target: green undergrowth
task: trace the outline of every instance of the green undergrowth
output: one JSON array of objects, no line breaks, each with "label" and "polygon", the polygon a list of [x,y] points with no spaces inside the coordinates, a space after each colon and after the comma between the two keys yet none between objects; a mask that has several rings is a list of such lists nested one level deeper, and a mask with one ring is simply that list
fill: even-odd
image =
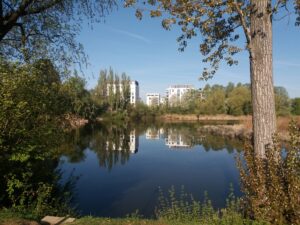
[{"label": "green undergrowth", "polygon": [[228,197],[225,208],[221,209],[215,209],[213,206],[206,193],[203,202],[195,200],[192,195],[187,194],[182,186],[180,192],[173,187],[172,187],[166,192],[160,189],[159,193],[158,204],[155,211],[155,219],[150,220],[142,218],[138,213],[139,212],[132,214],[126,218],[120,219],[85,217],[79,219],[74,222],[73,225],[82,225],[86,224],[93,225],[142,225],[142,224],[147,225],[197,225],[269,225],[269,223],[261,221],[252,220],[246,217],[245,216],[241,207],[240,199],[235,197],[231,187],[231,193]]},{"label": "green undergrowth", "polygon": [[232,218],[226,218],[214,220],[206,220],[208,221],[203,220],[201,223],[193,221],[180,222],[178,221],[171,221],[159,219],[157,220],[135,219],[119,219],[103,218],[99,218],[85,217],[75,221],[72,225],[86,225],[84,224],[92,225],[264,225],[268,223],[266,223],[248,220],[244,220],[241,218],[237,220],[233,220]]},{"label": "green undergrowth", "polygon": [[245,217],[240,203],[240,199],[235,197],[231,187],[231,193],[226,201],[226,207],[222,209],[215,209],[212,205],[212,203],[209,199],[207,193],[205,193],[204,199],[202,202],[195,200],[193,196],[186,193],[183,186],[178,194],[173,186],[172,188],[165,193],[160,189],[160,195],[158,201],[158,206],[156,209],[156,216],[159,221],[163,221],[167,224],[188,224],[211,225],[227,225],[234,224],[257,225],[267,225],[268,223],[261,221],[256,221],[249,219]]},{"label": "green undergrowth", "polygon": [[[208,198],[206,193],[204,200],[201,202],[194,199],[193,196],[186,193],[183,186],[179,192],[173,187],[166,192],[160,191],[157,207],[155,211],[155,219],[146,219],[139,215],[138,212],[132,214],[124,218],[105,218],[88,216],[76,219],[76,221],[69,225],[86,225],[84,224],[93,225],[188,225],[239,225],[269,225],[267,222],[251,220],[245,217],[241,208],[239,199],[230,194],[227,200],[226,207],[223,209],[214,209],[211,202]],[[4,221],[12,221],[16,223],[7,223],[10,224],[27,224],[23,221],[31,222],[29,224],[35,223],[33,217],[28,214],[27,215],[7,210],[2,210],[0,213],[0,225],[5,224]]]},{"label": "green undergrowth", "polygon": [[30,213],[24,213],[20,212],[10,209],[0,209],[0,225],[37,225],[36,218]]}]

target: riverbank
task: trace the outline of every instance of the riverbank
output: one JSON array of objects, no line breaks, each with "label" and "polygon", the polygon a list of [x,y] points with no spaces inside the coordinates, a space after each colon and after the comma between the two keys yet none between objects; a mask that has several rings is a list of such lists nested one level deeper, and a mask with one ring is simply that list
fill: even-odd
[{"label": "riverbank", "polygon": [[61,124],[64,125],[62,126],[68,129],[75,129],[85,126],[89,122],[88,120],[78,116],[69,114],[66,114],[64,117],[65,123]]},{"label": "riverbank", "polygon": [[[137,217],[117,218],[108,218],[94,217],[90,216],[77,219],[73,222],[67,223],[65,224],[72,225],[87,225],[85,224],[94,225],[220,225],[218,224],[227,225],[253,224],[258,225],[269,225],[268,223],[250,220],[251,219],[246,219],[240,214],[233,212],[228,212],[230,213],[224,211],[222,216],[215,214],[204,216],[202,220],[192,221],[171,220],[163,219],[145,219]],[[43,225],[43,223],[38,222],[34,220],[30,219],[23,218],[22,216],[4,213],[0,211],[0,225]],[[55,223],[50,225],[56,225]]]},{"label": "riverbank", "polygon": [[189,114],[183,115],[185,114],[165,114],[157,117],[158,120],[169,121],[251,121],[251,116],[242,116],[222,115],[203,115]]},{"label": "riverbank", "polygon": [[162,219],[152,220],[137,218],[125,218],[121,219],[101,218],[85,217],[78,220],[69,225],[87,225],[85,224],[94,225],[220,225],[218,224],[227,225],[236,225],[247,224],[252,225],[250,224],[261,225],[269,225],[266,223],[260,222],[247,219],[243,219],[241,215],[236,213],[232,213],[231,215],[219,216],[214,214],[209,216],[203,217],[203,220],[191,221],[193,220],[187,221],[181,221],[180,219],[176,220],[170,220]]},{"label": "riverbank", "polygon": [[[185,114],[187,115],[179,114],[163,114],[165,115],[156,116],[151,119],[165,123],[197,122],[205,123],[197,130],[200,132],[204,132],[231,138],[236,138],[240,140],[250,139],[252,135],[252,116],[243,116],[221,115],[207,115]],[[300,126],[300,116],[290,116],[288,117],[277,117],[277,122],[278,136],[280,140],[285,141],[289,140],[289,124],[292,119]],[[66,115],[65,118],[70,129],[76,129],[86,125],[89,121],[85,119],[72,115]],[[122,114],[118,114],[114,115],[107,115],[104,117],[99,117],[95,120],[98,122],[112,121],[115,122],[122,122],[125,120],[129,120]]]},{"label": "riverbank", "polygon": [[[241,140],[250,139],[252,135],[252,116],[242,116],[220,115],[202,115],[198,116],[194,114],[183,115],[177,114],[168,114],[157,117],[158,120],[168,123],[187,122],[197,122],[195,121],[203,122],[207,122],[209,123],[198,128],[198,132],[209,133],[216,135],[220,135],[226,137],[232,138],[236,138]],[[289,117],[277,117],[277,122],[278,136],[281,141],[289,141],[289,124],[292,119],[296,122],[300,128],[300,116],[291,116]],[[234,123],[230,125],[226,124],[208,124],[211,122],[223,122],[228,122],[230,121]]]}]

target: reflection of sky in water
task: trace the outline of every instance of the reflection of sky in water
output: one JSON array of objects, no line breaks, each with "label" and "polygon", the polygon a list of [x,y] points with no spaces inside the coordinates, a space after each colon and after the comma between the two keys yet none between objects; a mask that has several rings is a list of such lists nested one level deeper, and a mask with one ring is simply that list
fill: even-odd
[{"label": "reflection of sky in water", "polygon": [[[235,163],[233,152],[226,149],[231,145],[222,139],[218,140],[218,137],[206,138],[200,135],[196,136],[191,133],[188,128],[182,132],[176,128],[160,129],[151,128],[146,130],[145,134],[139,137],[134,130],[118,137],[116,143],[109,143],[103,139],[101,148],[94,150],[100,145],[90,144],[98,141],[90,140],[83,153],[82,161],[72,163],[68,161],[68,157],[63,157],[65,162],[61,164],[61,168],[64,172],[64,179],[75,169],[74,174],[80,176],[75,189],[75,201],[83,215],[92,215],[118,217],[131,213],[138,209],[141,214],[151,216],[155,207],[158,195],[158,186],[167,191],[173,184],[180,192],[180,186],[184,185],[187,193],[192,193],[196,199],[202,199],[205,191],[208,191],[209,197],[217,208],[224,206],[226,197],[228,196],[230,184],[234,187],[236,194],[240,196],[239,187],[239,178]],[[105,157],[114,162],[109,170],[99,162]],[[209,140],[217,142],[210,149]],[[121,163],[117,162],[123,158],[127,158]],[[126,147],[124,151],[121,143]]]}]

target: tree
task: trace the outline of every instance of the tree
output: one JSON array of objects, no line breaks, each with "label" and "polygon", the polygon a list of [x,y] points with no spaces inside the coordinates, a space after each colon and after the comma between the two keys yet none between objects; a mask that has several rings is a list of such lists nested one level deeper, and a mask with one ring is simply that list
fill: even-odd
[{"label": "tree", "polygon": [[274,88],[275,94],[275,101],[276,111],[277,115],[281,116],[285,116],[290,114],[290,101],[287,90],[283,87],[276,87]]},{"label": "tree", "polygon": [[[0,191],[1,206],[23,206],[25,210],[32,209],[38,215],[44,209],[42,205],[47,205],[49,210],[52,206],[50,197],[48,192],[55,175],[53,171],[57,166],[52,159],[57,155],[56,148],[63,141],[62,117],[66,110],[65,104],[66,100],[58,85],[51,85],[40,78],[43,71],[38,67],[31,65],[21,65],[17,63],[8,63],[0,60],[0,164],[0,171],[2,175]],[[51,77],[51,71],[47,74]],[[54,71],[53,78],[57,72]]]},{"label": "tree", "polygon": [[71,63],[84,60],[82,47],[75,39],[76,34],[79,32],[81,23],[84,17],[88,18],[90,22],[98,21],[111,9],[114,4],[114,0],[23,0],[0,0],[0,56],[12,59],[27,60],[25,61],[35,60],[41,58],[49,58],[61,65],[63,65],[66,70]]},{"label": "tree", "polygon": [[111,112],[113,110],[117,111],[120,110],[127,110],[129,106],[130,102],[130,77],[123,73],[122,73],[121,77],[110,68],[109,71],[105,70],[100,70],[100,76],[98,80],[98,83],[94,90],[92,90],[92,97],[94,102],[98,104],[101,108],[105,109],[110,108]]},{"label": "tree", "polygon": [[199,111],[197,109],[197,114],[207,114],[205,115],[214,114],[212,115],[219,114],[224,114],[226,113],[225,102],[225,89],[223,86],[219,85],[214,85],[211,87],[208,85],[206,85],[203,90],[201,96],[199,96],[199,100],[197,104]]},{"label": "tree", "polygon": [[235,87],[234,83],[231,82],[230,81],[226,87],[226,91],[225,89],[226,95],[227,98],[229,94],[232,90],[233,92],[233,90]]},{"label": "tree", "polygon": [[107,70],[101,70],[100,73],[100,75],[98,79],[98,82],[95,88],[91,91],[93,102],[95,102],[98,106],[106,108],[107,102],[107,87],[108,89],[107,80]]},{"label": "tree", "polygon": [[114,77],[115,93],[114,92],[115,98],[115,103],[114,108],[117,112],[118,111],[120,106],[121,100],[121,84],[120,79],[117,73],[116,75],[115,73]]},{"label": "tree", "polygon": [[57,70],[51,60],[47,59],[40,59],[33,63],[33,67],[35,67],[39,73],[40,79],[43,83],[50,85],[50,86],[54,84],[61,84],[61,80],[59,72]]},{"label": "tree", "polygon": [[205,100],[204,108],[205,112],[205,114],[214,114],[212,115],[220,114],[224,114],[226,113],[225,102],[225,92],[223,88],[214,88],[216,89],[212,89],[210,93],[208,94],[206,99]]},{"label": "tree", "polygon": [[114,110],[113,109],[114,101],[114,94],[115,90],[114,81],[114,73],[112,69],[112,68],[109,69],[108,80],[108,103],[110,107],[110,111]]},{"label": "tree", "polygon": [[121,81],[123,89],[122,97],[123,99],[122,103],[122,107],[121,108],[123,109],[127,109],[130,103],[130,97],[131,99],[130,92],[130,77],[125,74],[127,73],[122,73],[121,77]]},{"label": "tree", "polygon": [[233,115],[246,115],[251,113],[251,107],[249,107],[251,104],[251,96],[250,89],[244,86],[238,86],[240,87],[235,87],[232,91],[228,93],[227,106],[227,108],[228,114]]},{"label": "tree", "polygon": [[296,98],[292,100],[292,113],[296,115],[300,115],[300,98]]},{"label": "tree", "polygon": [[[162,22],[162,26],[166,29],[170,29],[171,25],[176,23],[181,26],[182,34],[178,39],[180,46],[179,50],[183,51],[187,44],[187,40],[195,36],[199,33],[203,36],[200,46],[200,51],[205,57],[203,61],[210,64],[210,69],[205,68],[202,75],[202,79],[207,79],[213,76],[218,68],[221,61],[225,60],[230,66],[238,63],[232,56],[244,49],[248,50],[250,63],[251,90],[253,109],[253,123],[254,151],[260,156],[264,157],[265,153],[265,146],[272,143],[272,137],[276,130],[276,121],[273,79],[272,46],[272,25],[273,17],[278,13],[280,8],[287,8],[289,0],[279,0],[275,1],[267,0],[217,0],[213,1],[203,0],[188,0],[184,1],[178,0],[174,1],[166,0],[152,0],[147,2],[152,6],[150,12],[151,17],[159,17],[165,15],[166,17]],[[300,0],[293,0],[294,8],[297,15],[296,25],[300,25]],[[239,46],[236,41],[240,38],[241,31],[243,33],[246,41],[245,45]],[[126,6],[130,6],[136,3],[138,0],[126,0]],[[143,9],[136,10],[136,16],[141,19],[142,17]]]},{"label": "tree", "polygon": [[85,88],[86,82],[85,80],[77,75],[71,77],[63,83],[63,87],[62,88],[65,94],[68,98],[69,100],[68,111],[72,114],[78,115],[88,119],[94,119],[94,109],[90,94]]},{"label": "tree", "polygon": [[198,105],[199,101],[201,101],[201,91],[199,90],[190,90],[183,95],[183,99],[181,105],[182,106],[186,108],[188,112],[193,113],[196,111],[199,112],[196,110]]}]

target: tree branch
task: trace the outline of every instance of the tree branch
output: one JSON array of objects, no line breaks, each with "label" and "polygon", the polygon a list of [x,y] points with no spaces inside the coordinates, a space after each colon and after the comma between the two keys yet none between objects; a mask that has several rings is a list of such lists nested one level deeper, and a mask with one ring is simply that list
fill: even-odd
[{"label": "tree branch", "polygon": [[11,11],[14,11],[14,9],[11,5],[11,4],[8,3],[4,0],[2,0],[1,3],[4,3],[7,7],[11,9]]},{"label": "tree branch", "polygon": [[29,6],[31,4],[35,1],[33,0],[22,0],[21,4],[20,5],[16,11],[12,11],[3,17],[2,16],[3,21],[3,25],[1,26],[0,35],[0,43],[6,35],[16,24],[18,20],[22,14]]},{"label": "tree branch", "polygon": [[22,16],[36,14],[40,13],[47,10],[48,9],[49,9],[62,2],[64,1],[62,0],[54,0],[52,1],[51,1],[46,4],[40,6],[36,8],[28,9],[28,10],[23,12]]},{"label": "tree branch", "polygon": [[277,12],[280,5],[281,4],[285,1],[283,0],[277,0],[277,1],[272,10],[272,13]]},{"label": "tree branch", "polygon": [[233,4],[235,8],[237,13],[238,13],[242,27],[243,27],[244,32],[247,42],[248,46],[247,47],[248,49],[251,41],[251,36],[249,27],[247,25],[244,13],[243,12],[237,1],[235,0],[233,3]]},{"label": "tree branch", "polygon": [[2,26],[3,22],[3,4],[2,0],[0,0],[0,26]]},{"label": "tree branch", "polygon": [[20,28],[21,34],[21,43],[24,48],[26,44],[26,33],[22,23],[15,23],[15,26],[18,26]]}]

